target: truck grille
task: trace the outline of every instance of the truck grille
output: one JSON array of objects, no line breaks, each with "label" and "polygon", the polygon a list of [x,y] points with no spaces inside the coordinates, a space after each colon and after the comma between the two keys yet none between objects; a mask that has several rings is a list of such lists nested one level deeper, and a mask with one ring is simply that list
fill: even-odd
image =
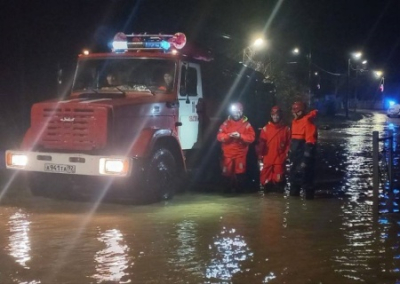
[{"label": "truck grille", "polygon": [[37,117],[43,130],[39,144],[43,147],[49,149],[82,150],[92,150],[104,148],[106,144],[108,127],[107,118],[107,108],[103,107],[94,107],[86,108],[81,106],[77,107],[66,106],[44,107],[39,118]]}]

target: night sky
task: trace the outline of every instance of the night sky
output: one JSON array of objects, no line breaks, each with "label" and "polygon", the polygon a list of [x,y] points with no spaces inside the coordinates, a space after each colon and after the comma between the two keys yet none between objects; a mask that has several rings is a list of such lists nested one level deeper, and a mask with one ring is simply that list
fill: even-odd
[{"label": "night sky", "polygon": [[[160,32],[173,33],[177,31],[185,32],[189,41],[197,41],[218,52],[223,52],[232,44],[239,50],[249,44],[254,33],[263,32],[268,41],[270,49],[289,49],[296,45],[312,50],[314,62],[328,71],[345,73],[350,52],[361,48],[369,62],[369,68],[384,69],[387,86],[395,86],[400,75],[400,54],[398,50],[400,42],[400,1],[396,0],[369,1],[365,0],[245,0],[241,1],[193,0],[143,0],[139,1],[113,0],[67,0],[47,1],[19,0],[9,1],[3,0],[0,5],[0,28],[2,37],[0,51],[0,94],[2,98],[13,98],[14,102],[22,99],[34,101],[55,96],[56,84],[56,74],[58,66],[68,71],[73,69],[78,53],[85,48],[93,50],[107,50],[107,44],[117,31],[156,33]],[[222,35],[229,35],[230,39],[223,38]]]}]

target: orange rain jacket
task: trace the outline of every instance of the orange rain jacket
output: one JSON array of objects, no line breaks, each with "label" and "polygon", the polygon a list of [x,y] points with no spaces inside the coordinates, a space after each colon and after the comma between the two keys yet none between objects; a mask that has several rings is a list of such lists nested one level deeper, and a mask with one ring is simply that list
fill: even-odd
[{"label": "orange rain jacket", "polygon": [[[217,139],[221,144],[221,149],[222,147],[224,161],[223,162],[223,174],[230,175],[234,173],[238,174],[240,173],[244,173],[246,168],[246,158],[248,150],[249,145],[255,140],[255,133],[253,128],[248,121],[247,117],[242,117],[240,120],[236,121],[229,117],[220,127],[217,135]],[[240,138],[235,138],[229,137],[229,134],[236,131],[240,134]]]},{"label": "orange rain jacket", "polygon": [[313,110],[299,119],[294,119],[292,122],[291,133],[290,158],[293,163],[299,163],[303,162],[307,164],[311,161],[310,160],[315,158],[315,146],[318,138],[317,129],[313,121],[317,114],[317,110]]}]

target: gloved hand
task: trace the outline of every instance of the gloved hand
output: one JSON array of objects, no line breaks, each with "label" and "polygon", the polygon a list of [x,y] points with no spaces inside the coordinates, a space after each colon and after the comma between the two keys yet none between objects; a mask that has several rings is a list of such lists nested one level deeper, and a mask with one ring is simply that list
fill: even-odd
[{"label": "gloved hand", "polygon": [[237,132],[233,132],[229,134],[230,137],[235,138],[240,138],[240,133],[236,131]]}]

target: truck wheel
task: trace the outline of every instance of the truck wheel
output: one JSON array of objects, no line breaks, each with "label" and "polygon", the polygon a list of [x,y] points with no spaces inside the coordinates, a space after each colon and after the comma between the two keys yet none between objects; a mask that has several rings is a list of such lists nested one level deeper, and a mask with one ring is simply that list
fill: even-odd
[{"label": "truck wheel", "polygon": [[153,200],[164,200],[172,198],[176,189],[177,183],[177,165],[176,160],[172,153],[168,149],[164,148],[160,148],[154,151],[149,161],[149,164],[145,176],[144,191],[145,195]]}]

